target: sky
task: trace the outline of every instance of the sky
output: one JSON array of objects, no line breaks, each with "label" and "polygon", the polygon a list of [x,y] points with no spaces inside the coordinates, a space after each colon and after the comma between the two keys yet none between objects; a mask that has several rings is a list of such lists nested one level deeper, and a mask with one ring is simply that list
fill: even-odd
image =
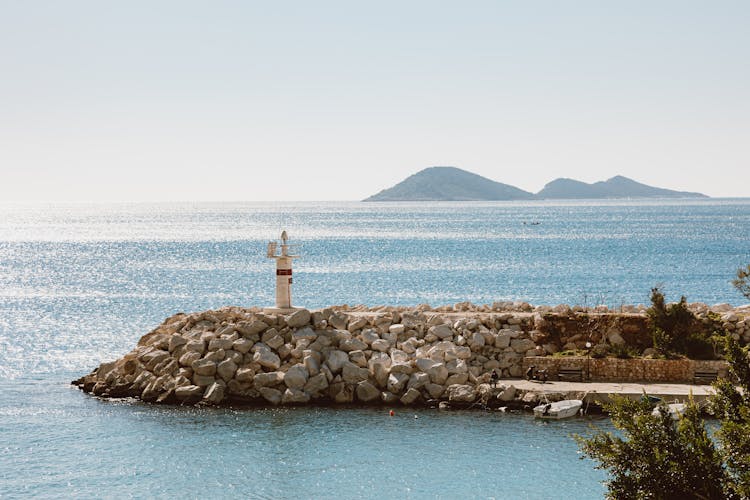
[{"label": "sky", "polygon": [[362,199],[432,165],[455,166],[535,193],[558,176],[593,182],[621,174],[651,185],[724,197],[750,197],[750,1],[466,1],[185,1],[0,1],[0,201],[269,201]]}]

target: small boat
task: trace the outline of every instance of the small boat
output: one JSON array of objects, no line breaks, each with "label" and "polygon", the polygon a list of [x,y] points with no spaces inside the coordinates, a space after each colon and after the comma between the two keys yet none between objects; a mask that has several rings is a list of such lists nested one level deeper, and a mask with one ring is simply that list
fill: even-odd
[{"label": "small boat", "polygon": [[[668,413],[674,421],[678,420],[684,413],[686,409],[686,404],[682,403],[671,403],[666,405]],[[652,415],[656,416],[660,416],[659,407],[653,408]]]},{"label": "small boat", "polygon": [[546,419],[561,419],[575,416],[582,407],[583,401],[581,400],[563,400],[557,402],[544,404],[537,406],[533,409],[535,417]]}]

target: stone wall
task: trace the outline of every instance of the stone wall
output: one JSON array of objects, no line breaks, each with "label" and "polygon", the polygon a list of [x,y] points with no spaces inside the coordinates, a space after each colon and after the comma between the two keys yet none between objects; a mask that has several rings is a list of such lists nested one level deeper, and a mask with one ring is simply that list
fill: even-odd
[{"label": "stone wall", "polygon": [[525,357],[523,361],[524,371],[531,366],[548,371],[549,380],[557,380],[560,369],[581,369],[584,381],[650,382],[693,383],[695,373],[705,371],[716,371],[719,377],[728,377],[728,366],[725,361],[711,360],[698,360],[680,359],[676,360],[654,359],[643,359],[593,358],[572,356],[568,357],[548,357]]}]

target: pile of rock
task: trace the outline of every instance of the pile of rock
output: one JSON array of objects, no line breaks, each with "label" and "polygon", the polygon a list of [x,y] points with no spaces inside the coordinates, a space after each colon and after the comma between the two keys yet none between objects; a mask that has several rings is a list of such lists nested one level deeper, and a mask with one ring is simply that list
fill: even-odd
[{"label": "pile of rock", "polygon": [[422,404],[431,400],[443,400],[458,403],[488,402],[492,398],[508,401],[516,396],[514,388],[489,388],[490,376],[493,369],[503,376],[520,377],[523,356],[540,352],[534,340],[533,316],[520,317],[512,314],[466,315],[456,318],[438,313],[419,311],[354,312],[330,309],[315,311],[299,310],[288,316],[264,314],[257,310],[225,308],[220,310],[173,316],[140,340],[136,348],[117,361],[102,364],[90,374],[73,382],[85,391],[104,397],[136,397],[149,402],[195,404],[248,403],[301,404],[311,401],[343,403],[384,403]]},{"label": "pile of rock", "polygon": [[[397,307],[364,308],[343,306],[315,311],[299,310],[289,315],[264,314],[260,309],[227,308],[191,314],[176,314],[141,339],[135,349],[117,361],[102,364],[90,374],[73,382],[84,390],[103,397],[136,397],[149,402],[193,404],[249,403],[300,404],[315,401],[322,403],[387,403],[420,404],[444,401],[460,404],[520,401],[534,397],[510,387],[491,388],[489,384],[493,370],[503,379],[523,376],[523,358],[582,348],[593,339],[595,346],[635,342],[643,336],[649,337],[644,313],[629,314],[604,312],[580,314],[569,308],[546,312],[514,302],[479,311],[464,302],[443,311],[422,306],[412,309]],[[690,305],[698,317],[710,318],[744,341],[750,341],[750,328],[745,319],[750,309],[697,305]],[[505,308],[522,308],[515,312],[498,312]]]}]

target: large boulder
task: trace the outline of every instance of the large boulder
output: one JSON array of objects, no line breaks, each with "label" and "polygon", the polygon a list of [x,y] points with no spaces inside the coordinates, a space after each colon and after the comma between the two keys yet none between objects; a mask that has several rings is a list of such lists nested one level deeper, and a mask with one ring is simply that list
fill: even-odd
[{"label": "large boulder", "polygon": [[281,399],[282,404],[298,404],[307,403],[310,399],[310,395],[303,390],[294,388],[287,388],[284,392]]},{"label": "large boulder", "polygon": [[200,401],[203,396],[204,392],[204,388],[199,386],[193,385],[187,385],[185,386],[177,387],[175,390],[175,395],[178,401],[186,403],[194,403]]},{"label": "large boulder", "polygon": [[208,376],[212,376],[216,373],[217,369],[217,363],[208,359],[201,359],[192,363],[191,367],[192,367],[194,373],[198,375]]},{"label": "large boulder", "polygon": [[256,388],[270,386],[280,384],[284,379],[284,373],[277,371],[272,372],[262,373],[256,374],[253,379],[253,382]]},{"label": "large boulder", "polygon": [[235,373],[235,379],[239,382],[252,382],[255,375],[255,371],[252,368],[248,367],[237,368],[237,370]]},{"label": "large boulder", "polygon": [[439,325],[433,326],[429,328],[428,333],[433,335],[441,339],[452,338],[454,334],[454,330],[449,325],[445,324],[441,324]]},{"label": "large boulder", "polygon": [[451,402],[473,403],[476,399],[476,394],[474,386],[470,385],[461,385],[455,384],[448,387],[446,391],[448,395],[448,400]]},{"label": "large boulder", "polygon": [[277,355],[269,349],[259,349],[254,355],[253,360],[257,363],[264,367],[269,368],[273,370],[278,370],[281,364],[279,356]]},{"label": "large boulder", "polygon": [[349,362],[349,355],[345,352],[338,350],[334,350],[329,353],[327,357],[325,362],[333,374],[339,373],[342,369],[345,363]]},{"label": "large boulder", "polygon": [[400,398],[401,403],[405,405],[409,405],[415,403],[421,395],[420,391],[416,388],[412,388],[407,390],[405,394]]},{"label": "large boulder", "polygon": [[495,338],[495,347],[503,349],[509,347],[512,339],[513,338],[510,332],[505,330],[501,330]]},{"label": "large boulder", "polygon": [[226,359],[217,365],[216,370],[217,374],[226,382],[227,382],[233,378],[238,368],[237,364],[231,359]]},{"label": "large boulder", "polygon": [[351,352],[349,351],[363,350],[368,348],[368,345],[363,341],[357,338],[351,338],[340,342],[339,347],[342,351]]},{"label": "large boulder", "polygon": [[281,391],[272,388],[266,387],[260,387],[259,391],[262,397],[268,402],[274,405],[280,404],[282,399],[282,395]]},{"label": "large boulder", "polygon": [[355,385],[362,381],[367,380],[369,373],[368,369],[359,367],[353,363],[349,362],[346,362],[343,367],[342,372],[342,378],[345,383]]},{"label": "large boulder", "polygon": [[173,352],[179,347],[187,343],[187,339],[179,334],[175,333],[170,337],[168,346],[169,352]]},{"label": "large boulder", "polygon": [[381,352],[386,352],[389,350],[390,346],[391,345],[389,341],[384,339],[378,339],[374,341],[373,341],[371,345],[372,349]]},{"label": "large boulder", "polygon": [[200,340],[189,340],[185,345],[186,351],[191,351],[196,352],[202,355],[204,354],[206,349],[206,345],[204,341]]},{"label": "large boulder", "polygon": [[387,389],[392,393],[397,394],[401,392],[408,381],[410,377],[406,374],[402,373],[391,373],[388,378],[387,383]]},{"label": "large boulder", "polygon": [[411,375],[407,384],[407,389],[413,388],[418,389],[424,386],[430,382],[430,376],[426,373],[422,372],[418,372]]},{"label": "large boulder", "polygon": [[322,373],[317,374],[317,375],[310,377],[304,387],[305,392],[312,394],[325,390],[329,385],[326,375]]},{"label": "large boulder", "polygon": [[206,389],[202,399],[209,404],[219,404],[224,398],[224,393],[225,385],[214,382]]},{"label": "large boulder", "polygon": [[304,309],[300,309],[290,315],[286,317],[286,321],[287,325],[291,328],[298,328],[308,324],[311,318],[311,314],[308,310]]},{"label": "large boulder", "polygon": [[535,349],[536,345],[534,341],[527,338],[523,339],[521,338],[517,338],[510,341],[510,347],[517,353],[524,353],[532,349]]},{"label": "large boulder", "polygon": [[290,389],[302,389],[308,381],[309,375],[307,369],[301,364],[297,364],[288,369],[288,370],[284,375],[284,384]]},{"label": "large boulder", "polygon": [[309,327],[305,327],[293,332],[291,337],[293,343],[297,343],[302,340],[306,340],[312,343],[319,336],[313,329]]},{"label": "large boulder", "polygon": [[211,351],[215,351],[220,349],[227,350],[231,349],[233,345],[235,339],[227,338],[214,338],[209,341],[208,350]]},{"label": "large boulder", "polygon": [[364,402],[369,402],[378,399],[380,396],[380,391],[373,384],[366,380],[357,383],[356,394],[358,400]]},{"label": "large boulder", "polygon": [[429,383],[424,386],[430,396],[434,399],[440,398],[445,391],[445,387],[441,385],[432,383]]}]

